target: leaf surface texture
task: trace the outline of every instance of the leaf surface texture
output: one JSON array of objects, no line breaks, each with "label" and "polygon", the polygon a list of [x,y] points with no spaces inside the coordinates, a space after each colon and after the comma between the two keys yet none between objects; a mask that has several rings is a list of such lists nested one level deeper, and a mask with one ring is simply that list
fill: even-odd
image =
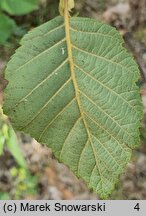
[{"label": "leaf surface texture", "polygon": [[[18,130],[28,133],[38,141],[50,147],[57,159],[67,165],[78,177],[83,179],[87,183],[88,187],[92,189],[103,198],[106,198],[111,192],[120,175],[123,171],[131,156],[131,150],[138,146],[139,142],[139,124],[142,114],[142,107],[138,88],[135,84],[139,77],[139,70],[133,58],[122,45],[123,41],[120,35],[114,28],[91,19],[85,18],[71,18],[69,31],[70,43],[67,43],[67,36],[65,30],[64,20],[61,16],[54,19],[33,30],[24,37],[21,42],[21,46],[16,52],[9,63],[6,72],[6,78],[9,82],[5,92],[5,99],[4,110],[6,114],[10,116],[13,126]],[[70,46],[71,55],[69,57],[68,46]]]}]

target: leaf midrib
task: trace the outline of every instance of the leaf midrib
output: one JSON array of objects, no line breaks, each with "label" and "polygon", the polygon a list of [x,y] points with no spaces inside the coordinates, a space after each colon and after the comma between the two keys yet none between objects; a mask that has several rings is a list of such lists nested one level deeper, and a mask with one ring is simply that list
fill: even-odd
[{"label": "leaf midrib", "polygon": [[75,67],[73,59],[72,46],[70,32],[71,31],[70,26],[70,22],[68,8],[68,1],[66,0],[65,3],[64,17],[65,27],[66,40],[68,53],[68,57],[70,66],[71,74],[71,79],[72,79],[75,91],[75,95],[77,102],[78,106],[81,116],[81,118],[85,127],[91,146],[94,156],[96,164],[96,166],[98,170],[100,177],[102,183],[102,177],[100,169],[98,165],[98,161],[96,156],[96,152],[93,145],[92,140],[88,126],[85,119],[83,109],[80,100],[79,94],[79,90],[75,75]]},{"label": "leaf midrib", "polygon": [[71,74],[71,79],[72,79],[75,91],[75,95],[77,102],[80,113],[84,124],[89,138],[90,140],[90,135],[89,130],[87,124],[83,115],[83,111],[82,106],[80,100],[79,94],[79,90],[75,75],[75,67],[73,59],[72,46],[70,32],[70,22],[68,8],[68,3],[66,0],[65,2],[64,18],[65,22],[65,28],[66,40],[68,53],[68,57],[70,66]]}]

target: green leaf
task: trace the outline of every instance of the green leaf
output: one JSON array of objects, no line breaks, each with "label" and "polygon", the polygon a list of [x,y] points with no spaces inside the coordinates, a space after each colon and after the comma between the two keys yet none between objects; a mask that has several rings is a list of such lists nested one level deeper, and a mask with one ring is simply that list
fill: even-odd
[{"label": "green leaf", "polygon": [[9,127],[8,132],[8,136],[6,144],[7,144],[9,150],[17,162],[20,166],[25,168],[27,167],[26,162],[23,155],[22,151],[20,147],[15,133],[12,127]]},{"label": "green leaf", "polygon": [[16,28],[16,24],[12,19],[5,15],[1,13],[0,14],[0,44],[2,44],[6,42],[6,41],[11,35],[15,30]]},{"label": "green leaf", "polygon": [[0,157],[3,153],[3,151],[5,140],[5,139],[1,131],[0,132]]},{"label": "green leaf", "polygon": [[38,0],[1,0],[0,3],[1,8],[7,12],[12,15],[23,15],[31,12],[37,9],[38,9]]},{"label": "green leaf", "polygon": [[136,148],[139,144],[139,130],[140,120],[142,116],[142,106],[138,88],[135,83],[139,77],[139,70],[133,58],[122,45],[123,41],[118,32],[113,28],[107,25],[88,18],[71,18],[70,23],[66,20],[65,25],[63,17],[58,17],[33,30],[22,39],[20,47],[10,61],[6,70],[5,77],[9,82],[5,92],[4,113],[10,116],[13,126],[18,130],[28,133],[38,141],[46,145],[51,148],[54,154],[59,161],[67,165],[78,177],[83,179],[87,183],[88,187],[92,189],[103,198],[106,198],[111,192],[120,175],[131,158],[132,149]]},{"label": "green leaf", "polygon": [[5,192],[0,192],[0,200],[10,200],[11,199],[9,193]]}]

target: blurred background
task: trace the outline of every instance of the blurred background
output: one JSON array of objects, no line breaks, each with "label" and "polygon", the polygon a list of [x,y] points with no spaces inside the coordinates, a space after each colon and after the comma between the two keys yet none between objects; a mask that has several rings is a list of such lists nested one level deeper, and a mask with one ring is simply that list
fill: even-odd
[{"label": "blurred background", "polygon": [[[58,15],[58,0],[12,0],[0,0],[0,199],[88,199],[98,199],[97,195],[87,189],[86,185],[82,181],[77,179],[65,166],[57,162],[53,156],[50,150],[43,146],[27,135],[18,132],[14,132],[7,117],[3,115],[1,107],[3,102],[3,90],[7,83],[4,79],[4,74],[5,66],[19,44],[20,39],[30,30],[49,20]],[[76,8],[72,13],[76,15],[90,17],[110,24],[119,30],[125,41],[125,45],[133,55],[139,65],[141,76],[139,83],[144,109],[144,117],[141,124],[141,145],[139,149],[135,150],[131,161],[122,175],[119,182],[116,186],[114,191],[109,199],[146,199],[146,0],[75,0],[76,4]]]}]

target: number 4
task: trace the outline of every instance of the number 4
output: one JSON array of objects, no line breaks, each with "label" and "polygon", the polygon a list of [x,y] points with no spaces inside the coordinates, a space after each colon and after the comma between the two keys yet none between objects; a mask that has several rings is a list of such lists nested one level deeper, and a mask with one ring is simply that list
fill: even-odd
[{"label": "number 4", "polygon": [[139,211],[140,210],[140,206],[139,203],[137,203],[134,208],[135,210]]}]

